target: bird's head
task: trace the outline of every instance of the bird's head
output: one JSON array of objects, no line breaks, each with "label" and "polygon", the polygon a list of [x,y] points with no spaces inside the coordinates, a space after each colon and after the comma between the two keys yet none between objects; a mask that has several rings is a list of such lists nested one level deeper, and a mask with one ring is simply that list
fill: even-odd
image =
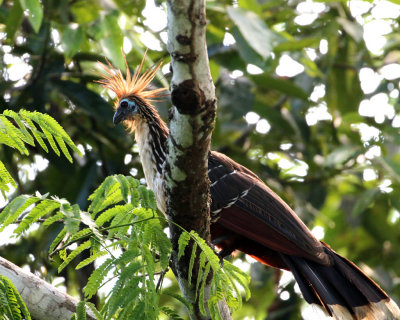
[{"label": "bird's head", "polygon": [[102,86],[111,90],[116,94],[117,98],[114,106],[115,112],[112,123],[116,124],[123,122],[131,132],[134,130],[138,121],[145,119],[145,116],[152,107],[151,103],[154,99],[166,96],[166,88],[149,89],[149,85],[152,80],[161,66],[161,63],[150,68],[142,73],[142,71],[146,56],[145,54],[140,65],[135,70],[132,76],[124,55],[126,66],[126,77],[123,76],[121,71],[114,68],[108,61],[108,65],[100,64],[103,71],[101,75],[102,78],[98,81]]}]

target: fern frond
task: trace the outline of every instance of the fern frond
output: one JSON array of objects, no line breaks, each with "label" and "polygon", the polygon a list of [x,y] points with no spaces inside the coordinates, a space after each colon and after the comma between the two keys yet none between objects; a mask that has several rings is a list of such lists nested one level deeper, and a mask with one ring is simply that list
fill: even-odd
[{"label": "fern frond", "polygon": [[177,320],[183,320],[183,318],[178,315],[175,311],[168,307],[164,306],[160,308],[161,313],[162,312],[170,318],[168,319]]},{"label": "fern frond", "polygon": [[[133,214],[132,216],[132,211],[125,212],[123,211],[119,211],[114,218],[111,223],[110,228],[112,228],[108,230],[108,237],[106,238],[110,239],[114,237],[115,236],[124,236],[127,232],[130,226],[128,224],[133,221],[132,220]],[[116,226],[122,226],[120,227],[116,228],[118,227]]]},{"label": "fern frond", "polygon": [[86,285],[83,289],[86,298],[89,299],[95,294],[101,285],[104,280],[104,279],[109,271],[113,266],[114,259],[112,258],[108,258],[105,262],[96,269],[93,272],[90,276]]},{"label": "fern frond", "polygon": [[[153,281],[154,279],[155,266],[154,257],[147,246],[141,246],[141,252],[145,262],[145,270],[150,280]],[[155,291],[155,286],[154,289]]]},{"label": "fern frond", "polygon": [[[54,139],[56,140],[66,158],[72,163],[72,158],[65,143],[69,145],[71,149],[81,156],[82,154],[61,126],[53,118],[48,115],[35,112],[31,112],[24,110],[20,110],[19,113],[9,110],[5,110],[0,116],[0,144],[4,144],[17,150],[22,154],[28,155],[29,152],[25,144],[35,146],[35,138],[41,147],[48,153],[48,149],[42,138],[46,138],[56,154],[59,156],[60,152],[55,144]],[[0,190],[6,199],[5,191],[9,191],[8,182],[16,188],[16,184],[6,169],[3,163],[0,160]],[[43,132],[38,131],[34,123],[38,123]],[[16,124],[15,126],[9,119],[10,117]],[[33,135],[31,135],[27,129],[28,127]]]},{"label": "fern frond", "polygon": [[164,289],[162,293],[171,297],[177,300],[186,306],[186,308],[190,311],[188,312],[192,312],[193,307],[192,306],[184,297],[176,293],[171,289]]},{"label": "fern frond", "polygon": [[241,285],[245,292],[245,296],[246,300],[250,299],[251,295],[250,289],[249,288],[249,284],[251,279],[249,275],[244,272],[239,268],[235,266],[228,261],[225,261],[223,269],[224,269],[225,273],[226,273]]},{"label": "fern frond", "polygon": [[91,203],[88,210],[91,212],[95,213],[99,212],[102,208],[102,205],[107,196],[115,192],[118,187],[115,180],[113,176],[109,177],[107,177],[103,183],[90,195],[88,199],[92,202]]},{"label": "fern frond", "polygon": [[25,114],[24,110],[20,110],[20,112],[19,112],[21,116],[27,124],[29,129],[30,129],[34,137],[41,147],[47,152],[48,152],[48,149],[46,145],[43,140],[43,136],[44,138],[45,136],[42,132],[38,131],[35,125],[32,120],[31,120],[27,114]]},{"label": "fern frond", "polygon": [[[66,144],[79,155],[82,156],[82,154],[62,127],[58,123],[55,119],[48,115],[37,112],[32,112],[24,110],[20,110],[18,114],[10,110],[6,110],[0,117],[0,143],[3,143],[17,149],[20,153],[29,154],[28,150],[25,146],[25,143],[35,146],[33,136],[45,151],[48,152],[48,149],[42,138],[46,138],[54,151],[57,155],[61,154],[55,142],[56,140],[63,153],[70,162],[72,162],[72,158],[67,148]],[[17,124],[18,128],[11,123],[6,117],[12,118]],[[38,131],[34,123],[35,122],[43,132]],[[33,138],[32,136],[26,128],[30,128]]]},{"label": "fern frond", "polygon": [[85,250],[89,248],[90,248],[91,243],[89,239],[88,241],[86,241],[80,245],[68,255],[64,262],[58,267],[58,273],[60,273],[75,257]]},{"label": "fern frond", "polygon": [[40,200],[41,198],[27,195],[22,195],[13,199],[3,210],[0,214],[0,225],[2,225],[0,231],[4,230],[5,227],[12,223],[16,221],[23,212],[30,206]]},{"label": "fern frond", "polygon": [[70,238],[68,240],[69,243],[72,243],[85,238],[89,237],[90,233],[91,235],[91,230],[89,228],[85,228],[77,232],[70,236]]},{"label": "fern frond", "polygon": [[48,227],[54,223],[61,220],[63,216],[63,215],[61,212],[57,212],[56,214],[48,218],[43,222],[42,226],[44,227]]},{"label": "fern frond", "polygon": [[188,272],[188,282],[191,283],[191,281],[193,270],[194,263],[196,256],[197,247],[197,243],[195,242],[193,245],[192,249],[192,253],[191,253],[189,265]]},{"label": "fern frond", "polygon": [[9,319],[22,319],[22,314],[26,320],[31,320],[29,312],[23,300],[15,287],[9,279],[1,275],[0,276],[0,319],[4,315]]},{"label": "fern frond", "polygon": [[204,315],[206,315],[206,312],[204,304],[205,289],[205,285],[207,281],[207,276],[210,271],[211,267],[211,263],[207,263],[205,269],[203,279],[202,279],[200,288],[199,293],[199,306],[200,312]]},{"label": "fern frond", "polygon": [[23,232],[27,230],[33,223],[37,221],[42,217],[52,212],[60,207],[60,203],[56,201],[47,199],[46,199],[42,201],[31,210],[23,219],[19,225],[15,230],[14,233],[18,234],[19,235]]},{"label": "fern frond", "polygon": [[11,282],[11,287],[13,291],[20,309],[25,319],[26,320],[31,320],[31,317],[27,307],[25,303],[17,290]]},{"label": "fern frond", "polygon": [[127,308],[123,309],[119,316],[120,318],[125,320],[132,319],[138,319],[149,320],[153,318],[149,316],[149,315],[146,309],[146,305],[145,305],[144,301],[139,301],[136,305],[130,304],[128,304]]},{"label": "fern frond", "polygon": [[[143,268],[142,264],[138,262],[132,263],[123,269],[119,277],[112,290],[112,294],[105,305],[104,308],[110,316],[114,315],[118,309],[123,307],[129,295],[129,300],[133,301],[143,290],[143,288],[139,288],[138,285],[140,278],[134,276],[137,272]],[[135,290],[137,292],[130,293],[128,292]]]},{"label": "fern frond", "polygon": [[49,249],[49,253],[51,254],[59,244],[65,237],[67,234],[67,230],[65,226],[58,234],[55,238],[51,244]]},{"label": "fern frond", "polygon": [[[33,120],[40,125],[39,126],[47,131],[55,137],[59,137],[60,138],[74,151],[79,155],[82,156],[81,152],[80,151],[76,146],[68,135],[62,127],[55,119],[50,116],[46,114],[42,114],[38,112],[30,112],[32,113],[28,113],[28,116],[30,116],[32,120]],[[25,114],[27,114],[27,113],[25,110]]]},{"label": "fern frond", "polygon": [[11,110],[5,110],[3,113],[4,115],[12,118],[18,125],[19,129],[23,136],[23,140],[30,145],[33,146],[35,145],[33,137],[30,135],[26,128],[25,124],[24,124],[22,119],[19,114]]},{"label": "fern frond", "polygon": [[163,231],[159,221],[157,221],[157,223],[152,224],[151,227],[152,238],[151,242],[151,246],[153,250],[158,252],[160,257],[160,268],[165,269],[169,264],[170,257],[172,249],[172,245],[171,242],[167,236]]},{"label": "fern frond", "polygon": [[207,244],[204,239],[201,238],[197,233],[192,230],[190,233],[191,237],[193,237],[196,242],[201,249],[205,254],[207,258],[208,262],[209,261],[214,272],[219,272],[217,271],[221,270],[220,265],[220,261],[216,254],[214,252]]},{"label": "fern frond", "polygon": [[80,217],[80,212],[79,205],[75,204],[71,206],[69,203],[66,202],[61,204],[60,211],[64,216],[64,223],[67,230],[69,234],[74,234],[79,231]]},{"label": "fern frond", "polygon": [[9,190],[8,184],[10,184],[14,187],[15,187],[16,189],[17,185],[15,181],[9,173],[2,162],[0,160],[0,190],[8,192]]},{"label": "fern frond", "polygon": [[93,313],[94,314],[96,319],[99,320],[104,320],[104,318],[93,303],[86,301],[86,304]]},{"label": "fern frond", "polygon": [[76,312],[77,320],[86,320],[86,305],[85,301],[79,301],[76,308]]},{"label": "fern frond", "polygon": [[183,256],[186,248],[189,243],[189,242],[191,238],[190,234],[186,232],[182,232],[182,233],[179,238],[178,243],[178,260]]},{"label": "fern frond", "polygon": [[126,177],[122,175],[116,175],[115,178],[118,183],[119,183],[122,196],[124,201],[127,203],[129,202],[128,198],[129,194],[129,183]]},{"label": "fern frond", "polygon": [[140,192],[141,205],[142,207],[151,209],[155,211],[156,209],[157,211],[157,206],[154,194],[153,192],[144,186],[142,185],[141,184],[138,188],[139,194]]},{"label": "fern frond", "polygon": [[[206,256],[204,252],[203,251],[200,253],[199,262],[199,269],[196,284],[195,292],[195,296],[197,296],[198,292],[199,285],[201,281],[206,262]],[[206,275],[205,275],[206,277],[208,276]]]},{"label": "fern frond", "polygon": [[133,207],[130,203],[125,205],[118,205],[111,208],[103,212],[97,217],[95,221],[96,225],[100,227],[111,220],[112,219],[117,215],[121,213],[125,213],[131,211],[132,211]]},{"label": "fern frond", "polygon": [[78,264],[75,269],[77,270],[84,267],[93,262],[100,257],[101,257],[108,254],[108,252],[106,251],[100,251],[96,253],[85,259]]},{"label": "fern frond", "polygon": [[5,116],[1,115],[0,116],[0,143],[8,145],[8,146],[16,149],[22,154],[28,155],[29,153],[28,149],[25,147],[24,136]]}]

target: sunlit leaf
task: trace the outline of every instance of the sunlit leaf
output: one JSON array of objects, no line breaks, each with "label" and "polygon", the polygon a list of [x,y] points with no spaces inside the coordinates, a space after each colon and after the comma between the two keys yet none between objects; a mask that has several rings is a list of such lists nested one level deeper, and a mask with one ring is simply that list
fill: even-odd
[{"label": "sunlit leaf", "polygon": [[28,19],[32,25],[33,29],[37,32],[39,31],[42,21],[43,17],[43,9],[39,0],[19,0],[22,8],[27,14]]}]

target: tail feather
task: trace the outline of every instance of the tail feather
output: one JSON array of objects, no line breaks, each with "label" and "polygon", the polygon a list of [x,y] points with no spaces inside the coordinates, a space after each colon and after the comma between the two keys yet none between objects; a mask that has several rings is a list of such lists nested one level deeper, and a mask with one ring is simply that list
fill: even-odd
[{"label": "tail feather", "polygon": [[282,258],[291,270],[303,294],[304,298],[308,303],[315,304],[322,306],[328,314],[336,319],[345,320],[349,319],[356,320],[400,320],[400,310],[394,301],[390,299],[384,291],[372,280],[361,271],[358,267],[348,260],[338,255],[334,251],[327,247],[326,252],[332,259],[332,266],[324,266],[308,260],[299,257],[283,255]]}]

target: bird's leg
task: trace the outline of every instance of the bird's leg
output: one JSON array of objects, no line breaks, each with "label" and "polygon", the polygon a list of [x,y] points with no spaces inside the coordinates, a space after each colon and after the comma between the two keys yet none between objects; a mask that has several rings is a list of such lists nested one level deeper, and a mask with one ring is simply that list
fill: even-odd
[{"label": "bird's leg", "polygon": [[220,263],[222,267],[223,265],[223,259],[227,256],[228,256],[233,253],[232,252],[236,250],[236,245],[237,235],[235,234],[228,233],[220,236],[216,238],[211,241],[213,245],[215,245],[221,248],[221,250],[217,254],[220,260]]}]

